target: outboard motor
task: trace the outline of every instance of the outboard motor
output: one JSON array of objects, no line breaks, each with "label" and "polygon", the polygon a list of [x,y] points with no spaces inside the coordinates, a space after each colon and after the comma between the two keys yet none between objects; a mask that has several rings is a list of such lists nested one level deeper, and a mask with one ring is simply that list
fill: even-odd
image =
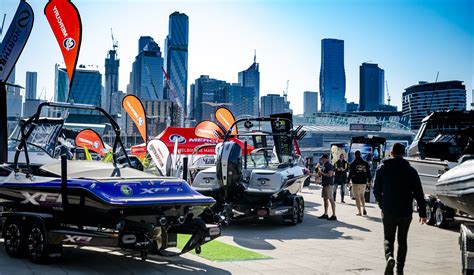
[{"label": "outboard motor", "polygon": [[216,165],[217,178],[222,187],[223,186],[227,196],[234,196],[237,192],[242,191],[246,188],[240,184],[240,182],[242,175],[242,148],[235,142],[230,141],[224,143],[217,158]]}]

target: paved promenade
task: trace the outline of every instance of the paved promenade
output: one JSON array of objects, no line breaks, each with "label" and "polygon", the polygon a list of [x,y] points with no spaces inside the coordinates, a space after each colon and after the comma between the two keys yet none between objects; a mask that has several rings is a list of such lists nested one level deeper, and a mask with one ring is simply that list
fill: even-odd
[{"label": "paved promenade", "polygon": [[[374,204],[368,204],[368,217],[357,217],[354,201],[346,196],[346,204],[337,203],[338,221],[317,220],[317,217],[323,213],[320,196],[320,187],[312,186],[304,189],[303,194],[306,201],[306,212],[304,222],[293,227],[280,225],[278,221],[251,222],[241,221],[224,229],[224,235],[219,240],[256,251],[273,259],[230,262],[212,262],[191,254],[173,258],[150,257],[146,262],[124,255],[119,251],[112,251],[108,249],[84,248],[65,248],[62,260],[58,263],[46,265],[34,265],[26,259],[11,259],[5,253],[2,240],[0,238],[0,275],[11,274],[128,274],[293,274],[383,274],[385,263],[383,255],[383,235],[379,208]],[[409,246],[405,274],[460,274],[460,253],[458,243],[459,222],[453,224],[446,230],[419,224],[417,214],[415,214],[410,230],[408,242]]]}]

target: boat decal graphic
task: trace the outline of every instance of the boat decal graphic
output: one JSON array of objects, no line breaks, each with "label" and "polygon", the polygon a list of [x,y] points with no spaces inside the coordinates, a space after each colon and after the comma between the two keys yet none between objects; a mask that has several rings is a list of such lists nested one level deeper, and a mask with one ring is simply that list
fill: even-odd
[{"label": "boat decal graphic", "polygon": [[24,191],[21,192],[25,199],[20,203],[26,204],[30,203],[34,205],[40,205],[40,203],[45,202],[51,202],[60,203],[62,202],[61,195],[57,193],[49,193],[43,192],[31,193]]}]

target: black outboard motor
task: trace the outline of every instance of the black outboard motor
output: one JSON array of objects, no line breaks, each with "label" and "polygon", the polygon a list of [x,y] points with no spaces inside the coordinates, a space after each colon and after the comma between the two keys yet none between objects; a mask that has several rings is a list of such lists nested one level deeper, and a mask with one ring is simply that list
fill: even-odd
[{"label": "black outboard motor", "polygon": [[237,194],[243,191],[245,188],[240,182],[242,175],[242,149],[236,142],[228,141],[230,142],[225,142],[220,150],[216,163],[217,178],[220,184],[223,188],[225,193],[224,195],[225,199],[234,197]]}]

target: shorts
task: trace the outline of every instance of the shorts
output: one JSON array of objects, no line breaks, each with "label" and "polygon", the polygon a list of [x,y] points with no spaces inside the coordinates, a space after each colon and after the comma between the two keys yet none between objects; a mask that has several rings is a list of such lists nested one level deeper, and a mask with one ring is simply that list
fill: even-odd
[{"label": "shorts", "polygon": [[353,184],[352,186],[352,190],[354,197],[357,197],[364,196],[366,187],[366,184]]},{"label": "shorts", "polygon": [[322,198],[327,199],[333,199],[334,197],[333,198],[334,185],[329,185],[327,186],[323,186],[322,191]]}]

